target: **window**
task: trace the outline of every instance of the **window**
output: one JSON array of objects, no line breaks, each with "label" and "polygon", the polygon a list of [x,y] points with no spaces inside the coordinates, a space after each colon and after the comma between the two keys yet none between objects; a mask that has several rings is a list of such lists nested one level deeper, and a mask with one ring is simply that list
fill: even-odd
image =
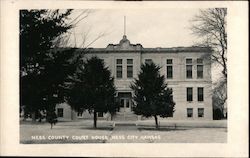
[{"label": "window", "polygon": [[203,78],[203,59],[197,59],[197,78]]},{"label": "window", "polygon": [[[172,91],[172,96],[171,94],[169,99],[173,101],[173,88],[168,88]],[[173,111],[171,111],[170,113],[169,111],[168,117],[173,117]]]},{"label": "window", "polygon": [[98,117],[103,117],[103,112],[98,112]]},{"label": "window", "polygon": [[116,77],[118,78],[122,78],[122,59],[117,59],[116,62]]},{"label": "window", "polygon": [[198,93],[198,101],[204,101],[204,96],[203,87],[198,87],[198,91],[197,89]]},{"label": "window", "polygon": [[133,78],[133,66],[127,66],[127,78]]},{"label": "window", "polygon": [[187,108],[187,117],[193,117],[193,108]]},{"label": "window", "polygon": [[145,64],[152,64],[153,63],[152,59],[145,59]]},{"label": "window", "polygon": [[173,78],[173,70],[172,59],[167,59],[167,78],[169,79]]},{"label": "window", "polygon": [[167,66],[167,78],[169,79],[173,78],[173,69],[172,71],[173,67],[171,66]]},{"label": "window", "polygon": [[192,59],[188,58],[187,60],[186,58],[186,64],[192,64]]},{"label": "window", "polygon": [[117,64],[122,64],[122,59],[117,59]]},{"label": "window", "polygon": [[187,101],[193,101],[193,88],[189,87],[187,89]]},{"label": "window", "polygon": [[117,66],[117,78],[122,78],[122,66]]},{"label": "window", "polygon": [[203,78],[203,65],[197,65],[197,78]]},{"label": "window", "polygon": [[198,108],[198,117],[204,117],[204,108]]},{"label": "window", "polygon": [[197,64],[203,64],[203,59],[199,59],[201,58],[197,59]]},{"label": "window", "polygon": [[127,78],[133,78],[133,59],[127,59]]},{"label": "window", "polygon": [[172,95],[170,95],[170,100],[173,100],[173,88],[168,88],[172,91]]},{"label": "window", "polygon": [[78,117],[82,117],[83,113],[84,112],[78,112],[77,115]]},{"label": "window", "polygon": [[186,78],[192,78],[192,65],[186,65]]},{"label": "window", "polygon": [[63,108],[58,108],[57,111],[57,116],[59,117],[63,117]]},{"label": "window", "polygon": [[172,64],[172,59],[167,59],[167,64]]},{"label": "window", "polygon": [[192,78],[192,59],[186,59],[186,78]]},{"label": "window", "polygon": [[131,64],[129,65],[133,64],[133,59],[127,59],[127,64]]}]

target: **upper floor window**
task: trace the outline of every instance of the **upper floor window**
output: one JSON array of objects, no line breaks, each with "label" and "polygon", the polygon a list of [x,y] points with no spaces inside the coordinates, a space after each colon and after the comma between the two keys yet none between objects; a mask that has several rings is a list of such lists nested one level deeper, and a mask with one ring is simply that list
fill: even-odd
[{"label": "upper floor window", "polygon": [[203,59],[197,59],[197,78],[203,78]]},{"label": "upper floor window", "polygon": [[190,58],[186,59],[186,64],[192,64],[192,60],[193,59]]},{"label": "upper floor window", "polygon": [[173,60],[172,59],[168,59],[166,60],[167,64],[171,64],[172,66]]},{"label": "upper floor window", "polygon": [[203,59],[199,58],[197,60],[197,64],[203,64]]},{"label": "upper floor window", "polygon": [[187,101],[193,101],[193,88],[192,87],[188,87],[187,90]]},{"label": "upper floor window", "polygon": [[186,59],[186,78],[192,78],[192,59]]},{"label": "upper floor window", "polygon": [[173,78],[173,63],[172,59],[167,59],[166,63],[167,61],[167,68],[166,66],[167,72],[167,78],[169,79]]},{"label": "upper floor window", "polygon": [[122,59],[118,59],[116,60],[117,64],[122,64]]},{"label": "upper floor window", "polygon": [[198,87],[197,92],[198,90],[198,101],[204,101],[204,92],[202,91],[204,91],[203,87]]},{"label": "upper floor window", "polygon": [[133,78],[133,59],[127,59],[127,78]]},{"label": "upper floor window", "polygon": [[118,78],[122,78],[122,59],[116,59],[116,77]]},{"label": "upper floor window", "polygon": [[153,63],[152,59],[145,59],[145,64],[152,64]]}]

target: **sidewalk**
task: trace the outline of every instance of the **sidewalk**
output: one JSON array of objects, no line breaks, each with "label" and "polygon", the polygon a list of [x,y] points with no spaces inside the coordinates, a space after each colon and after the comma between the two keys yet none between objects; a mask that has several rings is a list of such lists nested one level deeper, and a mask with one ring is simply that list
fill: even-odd
[{"label": "sidewalk", "polygon": [[[227,128],[227,120],[159,120],[159,126],[162,127],[185,127],[202,128]],[[144,120],[140,121],[137,121],[137,126],[155,126],[155,121],[153,120]]]}]

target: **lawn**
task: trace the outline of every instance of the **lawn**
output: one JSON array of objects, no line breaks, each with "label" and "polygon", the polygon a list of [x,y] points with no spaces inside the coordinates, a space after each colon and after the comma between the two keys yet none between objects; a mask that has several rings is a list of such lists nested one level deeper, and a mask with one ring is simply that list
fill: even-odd
[{"label": "lawn", "polygon": [[44,123],[20,122],[20,143],[27,144],[45,144],[68,143],[227,143],[227,128],[222,125],[221,122],[217,123],[210,123],[209,129],[207,128],[209,123],[204,123],[207,125],[202,127],[202,123],[198,123],[199,126],[194,127],[195,123],[188,123],[184,126],[183,122],[178,122],[173,124],[173,122],[169,123],[168,122],[162,123],[161,129],[155,129],[153,122],[148,121],[144,122],[140,121],[135,123],[131,125],[126,124],[113,127],[113,121],[107,121],[101,120],[97,123],[98,128],[94,130],[92,120],[79,120],[81,121],[67,122],[59,122],[50,130],[50,124]]}]

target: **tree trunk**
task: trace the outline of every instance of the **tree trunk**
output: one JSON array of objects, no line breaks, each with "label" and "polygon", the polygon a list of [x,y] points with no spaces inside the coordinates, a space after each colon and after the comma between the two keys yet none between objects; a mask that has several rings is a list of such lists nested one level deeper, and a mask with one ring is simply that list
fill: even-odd
[{"label": "tree trunk", "polygon": [[154,116],[155,120],[155,125],[157,130],[159,128],[158,124],[158,120],[157,115]]},{"label": "tree trunk", "polygon": [[111,122],[113,119],[113,115],[115,114],[111,114]]},{"label": "tree trunk", "polygon": [[74,112],[72,106],[71,109],[71,120],[74,120]]},{"label": "tree trunk", "polygon": [[94,128],[98,127],[97,126],[97,113],[98,112],[94,111]]},{"label": "tree trunk", "polygon": [[27,115],[26,111],[25,113],[24,111],[23,120],[24,121],[26,121]]},{"label": "tree trunk", "polygon": [[36,120],[35,115],[36,117],[35,112],[33,112],[31,113],[32,121],[33,122],[37,121]]},{"label": "tree trunk", "polygon": [[49,123],[51,124],[51,130],[53,126],[53,123]]}]

